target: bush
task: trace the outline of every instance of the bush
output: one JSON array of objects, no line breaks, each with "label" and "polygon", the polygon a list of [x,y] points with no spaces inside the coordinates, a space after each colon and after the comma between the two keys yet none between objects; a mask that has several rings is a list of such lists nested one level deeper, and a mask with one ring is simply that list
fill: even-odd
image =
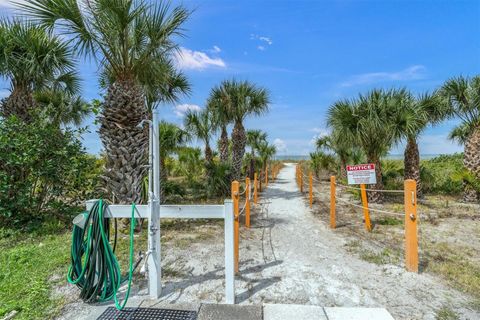
[{"label": "bush", "polygon": [[28,222],[42,221],[48,214],[53,214],[59,217],[65,217],[65,213],[70,212],[72,207],[91,195],[94,191],[94,185],[98,178],[94,169],[98,169],[96,159],[86,154],[77,136],[78,131],[63,129],[39,119],[27,124],[13,117],[0,121],[0,224],[7,225],[13,225]]},{"label": "bush", "polygon": [[424,190],[429,193],[452,194],[460,194],[463,190],[462,180],[457,177],[458,173],[463,171],[464,167],[463,162],[463,153],[457,153],[452,155],[443,155],[427,160],[421,160],[421,174]]}]

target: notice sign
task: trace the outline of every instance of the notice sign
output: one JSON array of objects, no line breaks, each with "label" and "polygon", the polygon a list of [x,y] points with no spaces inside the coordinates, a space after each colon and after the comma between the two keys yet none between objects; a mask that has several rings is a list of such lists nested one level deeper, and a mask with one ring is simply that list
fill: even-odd
[{"label": "notice sign", "polygon": [[376,184],[375,164],[360,164],[358,165],[349,165],[346,167],[347,173],[348,183],[349,185],[356,184]]}]

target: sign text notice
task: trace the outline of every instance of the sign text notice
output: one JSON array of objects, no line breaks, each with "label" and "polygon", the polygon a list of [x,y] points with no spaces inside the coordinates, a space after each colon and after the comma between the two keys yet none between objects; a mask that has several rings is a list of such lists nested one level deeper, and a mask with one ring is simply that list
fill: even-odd
[{"label": "sign text notice", "polygon": [[347,168],[347,176],[349,185],[356,184],[376,184],[375,164],[360,164],[358,165],[347,165],[346,170]]}]

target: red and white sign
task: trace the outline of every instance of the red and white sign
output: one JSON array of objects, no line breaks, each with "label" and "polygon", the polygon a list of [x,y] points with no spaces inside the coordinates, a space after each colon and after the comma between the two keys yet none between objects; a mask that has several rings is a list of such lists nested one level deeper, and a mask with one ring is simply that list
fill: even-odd
[{"label": "red and white sign", "polygon": [[349,165],[346,167],[347,173],[348,183],[349,185],[356,184],[376,184],[375,164],[360,164],[358,165]]}]

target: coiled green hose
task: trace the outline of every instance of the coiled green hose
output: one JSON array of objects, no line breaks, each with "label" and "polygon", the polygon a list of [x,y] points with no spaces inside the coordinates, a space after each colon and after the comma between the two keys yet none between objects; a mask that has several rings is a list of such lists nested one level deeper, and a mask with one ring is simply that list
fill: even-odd
[{"label": "coiled green hose", "polygon": [[[115,251],[117,239],[117,230],[115,222],[115,234],[113,248],[110,244],[110,226],[109,219],[104,217],[104,213],[109,205],[100,200],[94,204],[86,217],[85,227],[83,228],[74,225],[72,234],[71,255],[71,264],[68,271],[67,278],[68,282],[76,285],[81,289],[80,298],[87,303],[112,300],[113,299],[118,310],[122,310],[127,303],[130,292],[134,267],[133,260],[134,254],[135,206],[132,202],[132,212],[130,230],[129,271],[128,276],[122,277],[119,263],[115,255]],[[128,286],[123,304],[118,301],[117,293],[121,285],[128,280]]]}]

